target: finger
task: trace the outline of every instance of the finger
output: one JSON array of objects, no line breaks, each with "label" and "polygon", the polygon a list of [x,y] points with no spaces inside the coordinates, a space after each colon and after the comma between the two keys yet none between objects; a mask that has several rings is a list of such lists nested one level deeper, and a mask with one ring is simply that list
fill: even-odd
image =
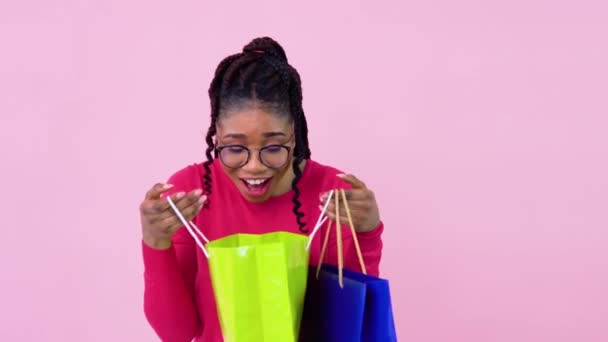
[{"label": "finger", "polygon": [[202,209],[203,205],[197,202],[196,203],[189,207],[184,210],[184,218],[189,222],[193,221],[195,217],[199,214],[201,209]]},{"label": "finger", "polygon": [[[366,201],[364,202],[357,202],[349,203],[348,206],[349,211],[353,217],[362,215],[364,216],[368,214],[372,207],[370,203]],[[346,207],[343,205],[341,205],[340,210],[341,213],[346,213]]]},{"label": "finger", "polygon": [[148,200],[144,201],[141,206],[141,210],[144,214],[151,215],[157,215],[161,214],[167,210],[170,206],[167,200],[157,199],[155,200]]},{"label": "finger", "polygon": [[[193,191],[188,194],[185,192],[180,192],[169,196],[178,208],[182,209],[192,202],[198,200],[202,192],[201,188]],[[152,207],[151,206],[152,213],[163,213],[163,217],[168,216],[163,212],[171,212],[169,203],[167,199],[163,199],[154,201]]]},{"label": "finger", "polygon": [[334,204],[333,199],[334,198],[333,196],[340,196],[340,200],[341,200],[340,189],[335,189],[337,190],[333,190],[322,193],[319,198],[320,198],[320,200],[323,205],[326,203],[330,193],[331,192],[333,191],[332,199],[333,200],[329,202],[331,203]]},{"label": "finger", "polygon": [[[162,220],[159,224],[162,230],[168,233],[174,233],[180,228],[184,226],[184,224],[177,215],[173,215],[168,217]],[[182,212],[182,215],[186,221],[192,221],[198,214],[201,208],[199,207],[190,207]]]},{"label": "finger", "polygon": [[[195,192],[185,197],[178,201],[174,201],[179,211],[184,215],[187,209],[194,208],[199,211],[203,206],[207,199],[207,196],[205,195],[200,196],[200,193]],[[169,209],[159,214],[155,219],[155,221],[159,221],[175,215],[173,209],[169,207]]]},{"label": "finger", "polygon": [[[160,199],[148,199],[142,203],[141,209],[144,214],[151,215],[157,215],[162,213],[166,211],[170,208],[168,201],[158,198]],[[171,197],[174,202],[178,202],[182,200],[186,196],[186,192],[180,192],[171,196]],[[151,221],[156,221],[156,218],[151,218]]]},{"label": "finger", "polygon": [[[365,189],[365,190],[360,189],[358,190],[345,190],[345,193],[349,207],[350,209],[360,206],[364,205],[371,206],[375,200],[373,192],[369,190]],[[323,207],[327,200],[327,195],[322,195],[320,198],[320,203]],[[345,208],[344,207],[341,195],[340,198],[341,208]],[[333,208],[334,202],[330,200],[330,207]]]},{"label": "finger", "polygon": [[[329,194],[329,192],[324,192],[326,193],[322,193],[319,198],[320,199],[321,205],[325,205],[326,201],[327,202]],[[332,196],[332,200],[334,195],[336,195],[336,194],[335,190],[333,195]],[[332,201],[330,201],[330,204],[334,202]]]},{"label": "finger", "polygon": [[[349,203],[348,207],[352,217],[359,216],[365,216],[370,208],[370,204],[367,202],[356,202],[352,204]],[[330,213],[335,215],[336,209],[335,211],[335,206],[332,202],[328,207],[326,211],[326,215]],[[346,215],[346,208],[343,203],[340,203],[340,214]],[[323,207],[323,206],[319,205],[318,207],[321,212]]]},{"label": "finger", "polygon": [[[325,214],[334,213],[335,211],[335,205],[332,200],[327,207]],[[320,212],[324,212],[323,211],[324,204],[320,204],[319,207]]]},{"label": "finger", "polygon": [[[187,193],[182,191],[169,196],[172,200],[179,208],[181,203],[188,200],[192,200],[192,198],[198,199],[202,193],[202,189],[198,189]],[[170,211],[170,205],[167,199],[159,201],[155,204],[155,208],[160,211]]]},{"label": "finger", "polygon": [[[364,220],[368,216],[370,211],[370,207],[368,203],[357,203],[353,206],[349,205],[350,212],[351,218],[352,216],[353,221],[357,221]],[[340,208],[340,216],[347,220],[348,214],[345,207],[341,203]],[[333,206],[328,208],[326,215],[331,218],[335,218],[335,211]],[[321,210],[321,206],[319,206],[319,210]]]},{"label": "finger", "polygon": [[177,208],[181,211],[182,211],[191,206],[196,204],[200,201],[205,201],[207,197],[205,196],[201,196],[202,192],[202,190],[198,189],[186,195],[182,196],[182,198],[177,200],[178,201],[173,200]]},{"label": "finger", "polygon": [[[340,223],[344,225],[349,225],[348,217],[346,215],[340,214]],[[331,212],[330,214],[328,211],[327,216],[331,221],[336,222],[336,217],[335,212]],[[353,217],[353,221],[355,221],[354,219]]]},{"label": "finger", "polygon": [[157,183],[146,193],[145,199],[149,200],[160,199],[161,194],[167,191],[173,187],[173,185],[171,184]]},{"label": "finger", "polygon": [[[203,208],[206,200],[206,196],[203,196],[197,200],[193,203],[189,204],[187,207],[182,208],[178,208],[179,211],[186,220],[190,220],[197,215],[199,211]],[[169,210],[160,215],[160,219],[164,219],[173,216],[177,216],[173,210]],[[190,213],[194,212],[194,214]]]},{"label": "finger", "polygon": [[374,196],[373,192],[366,188],[364,189],[352,189],[344,190],[346,197],[346,198],[349,203],[357,201],[366,201],[373,200]]},{"label": "finger", "polygon": [[[361,211],[365,211],[369,210],[372,206],[372,205],[369,201],[365,200],[363,201],[349,201],[348,204],[348,208],[351,213],[353,213]],[[330,203],[327,208],[327,212],[335,212],[335,205],[334,203]],[[341,201],[340,206],[340,212],[346,212],[346,206]],[[323,206],[321,203],[319,206],[319,210],[322,210]]]},{"label": "finger", "polygon": [[336,176],[350,184],[354,189],[365,189],[366,187],[365,183],[357,178],[357,177],[351,174],[339,174]]}]

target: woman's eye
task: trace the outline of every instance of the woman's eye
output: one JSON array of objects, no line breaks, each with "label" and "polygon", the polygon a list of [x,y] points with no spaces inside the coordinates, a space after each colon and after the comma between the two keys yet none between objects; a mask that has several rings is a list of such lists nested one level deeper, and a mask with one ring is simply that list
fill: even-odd
[{"label": "woman's eye", "polygon": [[239,146],[230,146],[226,147],[227,152],[236,154],[241,153],[244,151],[244,148]]},{"label": "woman's eye", "polygon": [[267,151],[269,153],[277,153],[281,152],[282,148],[281,146],[277,145],[273,145],[265,147],[265,151]]}]

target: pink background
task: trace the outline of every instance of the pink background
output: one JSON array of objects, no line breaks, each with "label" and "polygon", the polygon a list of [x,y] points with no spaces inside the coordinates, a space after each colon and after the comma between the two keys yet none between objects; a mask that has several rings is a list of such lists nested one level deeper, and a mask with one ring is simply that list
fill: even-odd
[{"label": "pink background", "polygon": [[0,8],[0,83],[2,207],[0,314],[0,341],[152,341],[157,339],[143,316],[140,235],[137,207],[147,188],[183,166],[201,160],[209,110],[206,91],[217,62],[256,36],[269,34],[280,41],[302,76],[314,158],[358,175],[376,191],[386,226],[383,275],[390,278],[400,341],[420,342],[467,341],[608,341],[608,134],[608,22],[605,1],[594,1],[343,1],[289,4],[283,1],[250,1],[237,4],[231,1],[73,1],[2,1]]}]

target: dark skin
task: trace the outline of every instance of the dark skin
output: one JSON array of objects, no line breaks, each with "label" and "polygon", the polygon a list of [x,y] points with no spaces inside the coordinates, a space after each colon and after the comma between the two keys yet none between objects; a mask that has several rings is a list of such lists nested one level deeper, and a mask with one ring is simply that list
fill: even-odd
[{"label": "dark skin", "polygon": [[[283,167],[276,169],[267,168],[259,159],[257,151],[264,146],[278,144],[294,148],[293,125],[288,117],[277,115],[259,107],[254,106],[224,113],[217,126],[217,146],[236,144],[248,147],[252,152],[249,162],[239,169],[232,169],[222,166],[224,170],[247,200],[253,202],[262,202],[272,197],[284,194],[290,190],[294,174],[291,166],[294,155],[290,155],[289,160]],[[148,246],[157,249],[168,249],[171,245],[171,238],[182,225],[166,200],[160,196],[171,189],[171,185],[158,183],[149,190],[140,206],[140,212],[143,240]],[[373,192],[361,181],[352,175],[339,175],[340,178],[351,185],[353,189],[345,191],[356,232],[366,232],[373,230],[380,222],[378,206]],[[200,189],[191,192],[174,194],[171,198],[187,220],[191,221],[201,210],[207,198]],[[251,196],[247,191],[242,179],[250,179],[269,178],[271,183],[267,192],[260,196]],[[332,200],[327,213],[330,219],[335,220],[335,208]],[[345,210],[341,203],[340,220],[344,223],[348,222]],[[326,194],[320,196],[320,203],[324,203]],[[304,167],[305,160],[300,167]]]},{"label": "dark skin", "polygon": [[[241,193],[248,201],[257,203],[265,201],[271,197],[279,196],[290,191],[292,181],[295,176],[292,168],[293,154],[290,155],[285,165],[277,169],[267,167],[259,159],[258,150],[269,145],[282,145],[290,147],[292,151],[295,146],[293,135],[293,125],[289,117],[277,115],[258,107],[251,107],[246,109],[242,109],[225,113],[218,122],[216,139],[219,146],[232,145],[243,145],[251,150],[251,156],[249,162],[241,168],[231,169],[222,164],[222,168],[235,184]],[[246,190],[243,179],[270,179],[270,188],[263,196],[251,196]],[[305,163],[301,163],[300,168],[304,167]]]},{"label": "dark skin", "polygon": [[[358,232],[369,232],[379,225],[380,221],[379,209],[373,191],[367,188],[366,184],[353,175],[347,174],[342,174],[337,176],[352,186],[352,190],[345,190],[346,197],[355,229]],[[340,222],[347,224],[348,220],[345,207],[341,196],[340,198]],[[333,196],[327,211],[327,216],[332,220],[336,221],[334,199]],[[320,198],[321,203],[324,204],[329,194],[325,193]],[[334,192],[334,196],[338,195],[338,192]]]},{"label": "dark skin", "polygon": [[[162,194],[171,189],[171,185],[159,183],[149,190],[140,206],[140,215],[143,241],[149,246],[156,249],[168,249],[171,245],[171,238],[176,231],[182,226],[181,222],[171,209],[167,200],[160,198]],[[189,193],[178,193],[170,197],[187,220],[191,220],[198,214],[207,198],[203,195],[201,196],[202,190],[196,190]]]}]

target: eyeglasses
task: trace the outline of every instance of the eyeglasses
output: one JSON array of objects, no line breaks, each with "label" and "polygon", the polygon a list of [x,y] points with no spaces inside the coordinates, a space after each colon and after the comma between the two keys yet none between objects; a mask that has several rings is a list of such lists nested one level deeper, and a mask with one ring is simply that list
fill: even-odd
[{"label": "eyeglasses", "polygon": [[[216,153],[224,165],[229,168],[236,169],[243,167],[248,163],[251,157],[251,150],[245,146],[239,145],[228,145],[224,146],[216,147]],[[274,144],[276,145],[269,145],[259,149],[259,159],[263,165],[269,168],[275,169],[283,167],[288,162],[291,149],[289,146]]]}]

